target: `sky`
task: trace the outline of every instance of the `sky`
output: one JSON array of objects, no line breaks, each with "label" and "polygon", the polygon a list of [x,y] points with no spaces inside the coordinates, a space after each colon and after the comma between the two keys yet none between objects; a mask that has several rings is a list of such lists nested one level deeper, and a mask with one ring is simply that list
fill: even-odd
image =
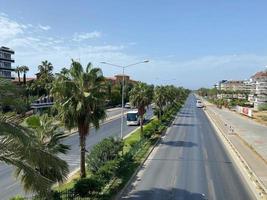
[{"label": "sky", "polygon": [[221,79],[234,80],[247,79],[256,72],[266,69],[267,61],[267,0],[156,0],[99,0],[95,1],[89,0],[77,0],[73,1],[59,0],[54,1],[50,0],[0,0],[0,46],[6,46],[15,50],[15,62],[13,66],[26,65],[30,68],[28,76],[33,77],[36,72],[41,61],[48,60],[53,64],[55,73],[64,67],[69,67],[72,59],[79,60],[85,67],[88,62],[92,62],[95,67],[101,67],[106,77],[121,73],[121,69],[111,66],[101,64],[101,62],[108,62],[124,66],[133,63],[149,59],[149,63],[139,64],[126,69],[126,73],[134,79],[154,84],[172,84],[192,89],[196,89],[200,87],[211,87]]}]

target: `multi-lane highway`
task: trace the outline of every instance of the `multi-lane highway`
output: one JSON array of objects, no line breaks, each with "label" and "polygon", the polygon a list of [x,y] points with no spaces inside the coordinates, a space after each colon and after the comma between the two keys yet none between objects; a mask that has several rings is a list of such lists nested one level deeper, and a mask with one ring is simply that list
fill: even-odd
[{"label": "multi-lane highway", "polygon": [[122,199],[155,200],[177,200],[184,199],[189,200],[193,199],[226,200],[250,200],[254,198],[250,190],[238,171],[224,147],[202,109],[196,108],[195,104],[196,100],[194,96],[190,95],[181,111],[178,115],[173,125],[165,136],[149,157],[144,166],[138,173],[136,178],[126,192],[123,194]]},{"label": "multi-lane highway", "polygon": [[[113,109],[107,111],[107,117],[116,117],[110,121],[105,122],[101,125],[100,129],[96,131],[94,128],[90,128],[90,134],[87,138],[86,146],[88,151],[96,144],[103,139],[110,136],[120,137],[120,129],[121,121],[120,116],[121,109]],[[0,200],[8,200],[9,198],[18,194],[24,194],[22,189],[18,181],[17,182],[12,174],[13,168],[2,163],[0,163]],[[79,150],[80,152],[78,134],[73,134],[64,140],[64,144],[70,145],[71,150],[65,155],[60,156],[69,163],[69,168],[71,172],[79,167],[79,163],[80,157]],[[123,135],[125,136],[138,127],[135,126],[127,126],[125,122]],[[148,116],[150,117],[154,114],[150,108],[148,111]]]}]

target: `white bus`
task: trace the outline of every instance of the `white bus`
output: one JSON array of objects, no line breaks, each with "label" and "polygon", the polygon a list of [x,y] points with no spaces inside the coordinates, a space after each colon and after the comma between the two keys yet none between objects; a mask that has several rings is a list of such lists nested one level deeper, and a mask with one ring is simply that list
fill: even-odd
[{"label": "white bus", "polygon": [[140,123],[140,118],[138,114],[138,111],[136,110],[130,110],[132,111],[128,111],[127,114],[127,123],[128,127],[130,125],[139,125]]}]

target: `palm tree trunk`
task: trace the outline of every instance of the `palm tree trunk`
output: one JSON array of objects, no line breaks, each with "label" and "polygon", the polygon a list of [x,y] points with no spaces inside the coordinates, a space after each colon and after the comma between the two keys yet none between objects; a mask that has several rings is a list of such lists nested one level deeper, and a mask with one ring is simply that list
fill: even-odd
[{"label": "palm tree trunk", "polygon": [[80,146],[81,150],[80,161],[80,177],[82,178],[86,177],[85,164],[85,153],[86,149],[85,148],[85,143],[86,139],[85,132],[84,134],[82,130],[81,133],[79,130],[80,138]]},{"label": "palm tree trunk", "polygon": [[20,78],[20,72],[18,70],[18,73],[19,85],[21,81]]},{"label": "palm tree trunk", "polygon": [[143,138],[143,115],[141,115],[140,118],[140,123],[141,135]]},{"label": "palm tree trunk", "polygon": [[25,86],[26,83],[26,73],[24,71],[23,78],[23,82]]}]

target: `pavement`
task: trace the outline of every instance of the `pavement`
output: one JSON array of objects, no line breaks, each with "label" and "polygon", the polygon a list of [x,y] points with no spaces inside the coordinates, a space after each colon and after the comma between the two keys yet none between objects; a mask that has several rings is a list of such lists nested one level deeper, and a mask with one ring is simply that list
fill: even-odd
[{"label": "pavement", "polygon": [[121,199],[154,200],[194,200],[209,199],[216,200],[246,200],[255,199],[252,192],[231,158],[227,152],[209,120],[202,109],[196,108],[196,98],[191,94],[185,104],[177,116],[172,126],[168,129],[166,134],[155,148],[146,161],[130,186],[122,195]]},{"label": "pavement", "polygon": [[235,132],[250,145],[267,161],[267,126],[261,124],[257,122],[256,122],[249,118],[241,115],[237,113],[224,108],[223,109],[219,109],[215,106],[213,105],[208,106],[221,117],[226,123],[231,124],[234,129]]},{"label": "pavement", "polygon": [[212,118],[217,122],[217,126],[221,126],[223,130],[225,136],[234,146],[241,158],[245,163],[244,165],[248,167],[248,172],[250,172],[251,179],[261,188],[261,192],[266,195],[267,191],[267,142],[267,127],[252,120],[246,117],[232,111],[225,109],[219,109],[214,105],[205,101],[206,108],[211,118]]},{"label": "pavement", "polygon": [[[121,120],[119,116],[122,109],[118,108],[113,109],[109,109],[107,112],[108,119],[102,124],[98,130],[96,130],[93,128],[90,129],[90,134],[87,138],[86,142],[87,150],[88,151],[93,148],[94,145],[98,143],[105,138],[110,136],[115,137],[120,137],[120,132]],[[22,195],[26,195],[23,190],[19,182],[14,177],[12,173],[14,168],[3,163],[0,163],[0,200],[8,200],[9,198],[19,194]],[[69,145],[71,149],[66,155],[59,155],[62,159],[66,160],[69,165],[70,172],[72,172],[79,167],[80,155],[79,138],[77,133],[71,135],[64,139],[63,143]],[[124,123],[123,131],[123,136],[127,135],[137,128],[137,126],[128,126]],[[147,111],[147,115],[150,119],[153,115],[153,112],[151,108]],[[110,121],[109,118],[113,118]],[[127,112],[127,109],[124,111]]]}]

